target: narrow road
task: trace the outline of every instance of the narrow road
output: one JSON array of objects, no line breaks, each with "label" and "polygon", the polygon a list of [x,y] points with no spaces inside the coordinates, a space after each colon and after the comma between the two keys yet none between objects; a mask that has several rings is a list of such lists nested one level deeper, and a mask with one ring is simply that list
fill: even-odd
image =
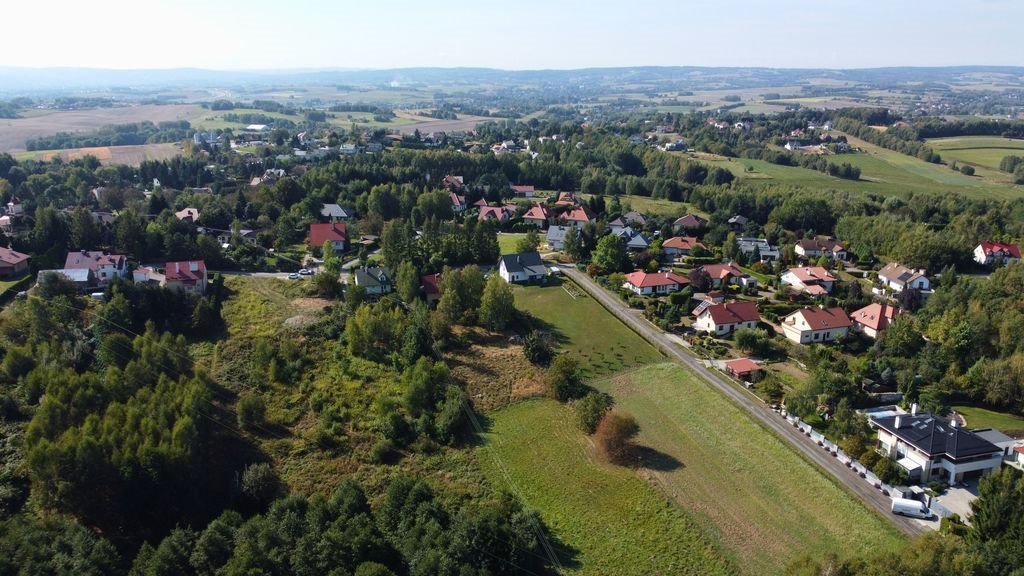
[{"label": "narrow road", "polygon": [[[928,531],[928,526],[921,521],[891,514],[891,500],[810,440],[757,398],[724,382],[699,361],[683,351],[664,333],[638,316],[631,313],[628,307],[585,274],[574,267],[562,266],[562,271],[606,308],[640,335],[671,358],[682,363],[739,406],[776,435],[791,444],[794,449],[834,477],[840,483],[908,535],[918,535]],[[807,494],[812,499],[814,494]]]}]

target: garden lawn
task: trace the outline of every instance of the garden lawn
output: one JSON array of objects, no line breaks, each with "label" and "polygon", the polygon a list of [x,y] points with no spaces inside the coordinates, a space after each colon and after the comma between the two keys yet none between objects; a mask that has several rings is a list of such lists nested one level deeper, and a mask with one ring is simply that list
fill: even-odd
[{"label": "garden lawn", "polygon": [[1018,437],[1024,434],[1024,418],[1014,414],[994,411],[980,407],[964,406],[953,406],[952,409],[964,416],[967,422],[967,426],[971,428],[993,428]]},{"label": "garden lawn", "polygon": [[491,414],[489,429],[477,454],[480,465],[492,485],[511,490],[521,498],[526,506],[537,509],[557,540],[554,544],[566,573],[603,575],[698,574],[735,574],[740,568],[693,517],[663,498],[632,470],[607,464],[596,457],[593,445],[575,425],[572,409],[551,400],[542,399],[523,402]]},{"label": "garden lawn", "polygon": [[558,348],[573,355],[579,359],[586,378],[608,374],[662,360],[663,355],[570,281],[565,281],[567,286],[577,295],[575,299],[562,288],[559,280],[550,280],[547,286],[514,286],[516,308],[528,312],[546,324],[547,328],[558,341]]},{"label": "garden lawn", "polygon": [[747,414],[698,379],[692,372],[675,363],[662,363],[592,383],[615,397],[617,409],[633,414],[641,427],[638,443],[682,464],[648,472],[653,483],[695,517],[738,557],[740,569],[749,573],[781,573],[788,563],[804,553],[819,558],[831,552],[842,556],[896,548],[903,539],[894,527],[834,483],[817,468],[800,458],[789,446],[751,420]]},{"label": "garden lawn", "polygon": [[524,233],[502,233],[498,235],[498,241],[501,255],[513,254],[517,253],[516,246],[519,241],[527,235]]}]

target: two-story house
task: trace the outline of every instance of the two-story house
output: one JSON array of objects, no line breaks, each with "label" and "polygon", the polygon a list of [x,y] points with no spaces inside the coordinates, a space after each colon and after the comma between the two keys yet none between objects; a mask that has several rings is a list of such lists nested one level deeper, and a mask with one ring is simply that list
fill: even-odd
[{"label": "two-story house", "polygon": [[784,334],[789,340],[801,344],[822,343],[840,340],[847,335],[852,325],[851,321],[843,309],[838,307],[828,308],[814,308],[808,307],[794,312],[782,318],[781,321]]}]

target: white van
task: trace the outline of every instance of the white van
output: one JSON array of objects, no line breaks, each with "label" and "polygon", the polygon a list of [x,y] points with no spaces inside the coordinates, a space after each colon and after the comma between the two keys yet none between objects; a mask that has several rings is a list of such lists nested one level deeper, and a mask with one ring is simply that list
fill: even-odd
[{"label": "white van", "polygon": [[920,501],[903,498],[892,498],[891,513],[905,516],[924,519],[930,519],[933,515],[932,511],[928,508]]}]

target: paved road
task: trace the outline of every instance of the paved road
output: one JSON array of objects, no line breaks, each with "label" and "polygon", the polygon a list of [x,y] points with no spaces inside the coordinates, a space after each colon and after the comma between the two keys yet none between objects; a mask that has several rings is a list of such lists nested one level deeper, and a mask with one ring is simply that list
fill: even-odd
[{"label": "paved road", "polygon": [[778,436],[791,444],[793,448],[831,475],[871,507],[877,510],[906,534],[915,535],[929,531],[925,522],[891,514],[891,500],[855,474],[827,452],[794,428],[783,418],[768,407],[759,399],[746,392],[724,382],[696,359],[684,352],[664,333],[634,313],[618,299],[605,290],[584,273],[573,267],[563,266],[562,270],[572,279],[605,307],[638,333],[673,359],[677,360],[689,368]]}]

